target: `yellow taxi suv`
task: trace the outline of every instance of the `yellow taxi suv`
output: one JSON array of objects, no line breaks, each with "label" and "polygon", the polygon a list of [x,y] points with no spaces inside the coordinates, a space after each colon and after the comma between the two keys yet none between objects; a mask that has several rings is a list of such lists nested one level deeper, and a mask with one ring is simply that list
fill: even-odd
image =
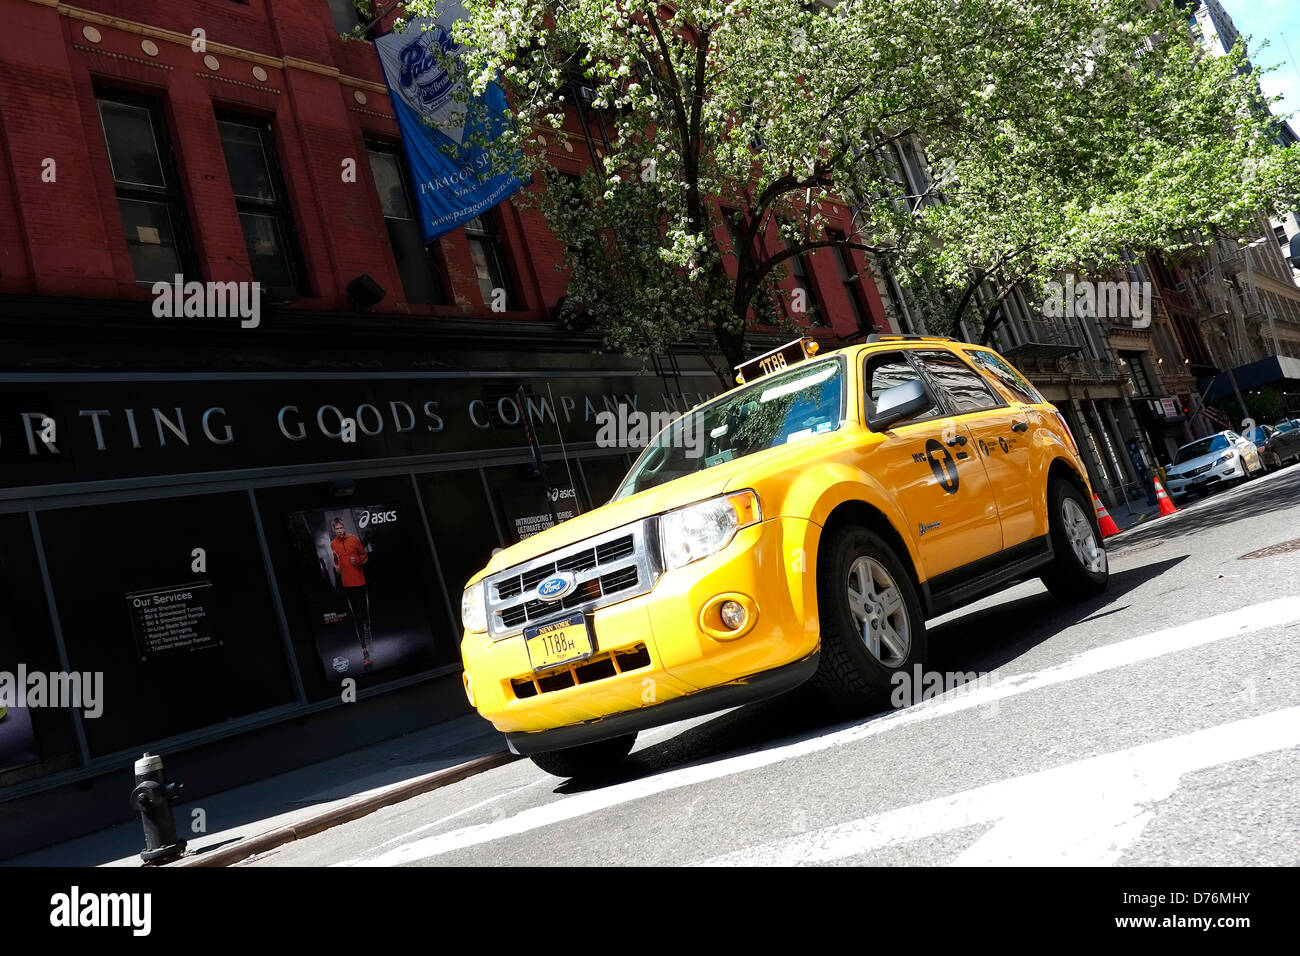
[{"label": "yellow taxi suv", "polygon": [[629,755],[638,731],[782,693],[809,681],[835,704],[856,709],[887,706],[892,674],[926,665],[926,620],[1033,576],[1063,601],[1085,600],[1105,590],[1109,573],[1085,468],[1065,420],[1007,360],[988,348],[928,336],[873,336],[862,344],[818,356],[815,342],[801,339],[739,367],[738,387],[685,413],[647,445],[609,503],[501,551],[469,583],[462,600],[464,684],[471,705],[505,735],[510,749],[564,778],[599,772]]}]

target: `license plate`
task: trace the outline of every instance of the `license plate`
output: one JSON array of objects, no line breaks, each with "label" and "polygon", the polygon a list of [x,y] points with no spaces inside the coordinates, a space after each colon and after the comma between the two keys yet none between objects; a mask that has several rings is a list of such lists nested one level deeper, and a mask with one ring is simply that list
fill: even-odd
[{"label": "license plate", "polygon": [[526,629],[524,635],[531,664],[535,672],[547,670],[590,657],[596,650],[584,613],[579,612],[558,620]]}]

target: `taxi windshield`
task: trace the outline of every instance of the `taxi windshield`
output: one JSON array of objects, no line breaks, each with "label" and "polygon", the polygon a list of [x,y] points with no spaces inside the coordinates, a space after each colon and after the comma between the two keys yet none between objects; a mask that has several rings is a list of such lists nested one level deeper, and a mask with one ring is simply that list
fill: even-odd
[{"label": "taxi windshield", "polygon": [[777,374],[766,376],[676,420],[656,436],[637,460],[612,500],[625,498],[644,490],[701,471],[719,464],[839,428],[844,414],[842,362],[838,357],[801,364]]}]

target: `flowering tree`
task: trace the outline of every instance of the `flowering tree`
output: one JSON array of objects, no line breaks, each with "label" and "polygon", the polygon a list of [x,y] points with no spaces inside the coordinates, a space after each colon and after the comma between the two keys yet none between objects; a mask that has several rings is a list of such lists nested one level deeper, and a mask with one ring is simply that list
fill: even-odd
[{"label": "flowering tree", "polygon": [[[630,351],[652,352],[705,331],[731,366],[743,359],[746,326],[773,320],[777,283],[794,257],[841,245],[882,257],[925,298],[932,330],[945,331],[984,308],[975,290],[992,290],[993,308],[1016,286],[1082,263],[1100,267],[1120,261],[1121,251],[1167,248],[1185,242],[1189,229],[1242,229],[1264,208],[1300,204],[1300,152],[1276,147],[1241,48],[1224,57],[1204,56],[1172,0],[680,0],[460,0],[466,15],[454,32],[475,92],[493,80],[505,83],[515,122],[492,146],[498,169],[542,176],[546,188],[531,191],[566,250],[570,297],[614,343]],[[563,138],[575,96],[583,96],[609,125],[608,151],[576,182],[558,175],[535,137]],[[825,201],[838,195],[853,202],[853,229],[828,234]],[[445,0],[409,0],[408,16],[432,15]],[[922,150],[934,175],[907,175],[908,159]]]}]

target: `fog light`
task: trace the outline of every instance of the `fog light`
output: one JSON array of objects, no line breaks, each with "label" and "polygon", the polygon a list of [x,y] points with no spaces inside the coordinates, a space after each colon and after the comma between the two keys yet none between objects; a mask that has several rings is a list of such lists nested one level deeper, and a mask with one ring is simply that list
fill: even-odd
[{"label": "fog light", "polygon": [[728,600],[723,603],[720,608],[720,615],[724,624],[733,630],[737,630],[744,626],[747,616],[745,608],[736,601]]},{"label": "fog light", "polygon": [[471,706],[476,706],[476,702],[472,687],[472,682],[468,672],[462,672],[464,686],[468,701]]}]

